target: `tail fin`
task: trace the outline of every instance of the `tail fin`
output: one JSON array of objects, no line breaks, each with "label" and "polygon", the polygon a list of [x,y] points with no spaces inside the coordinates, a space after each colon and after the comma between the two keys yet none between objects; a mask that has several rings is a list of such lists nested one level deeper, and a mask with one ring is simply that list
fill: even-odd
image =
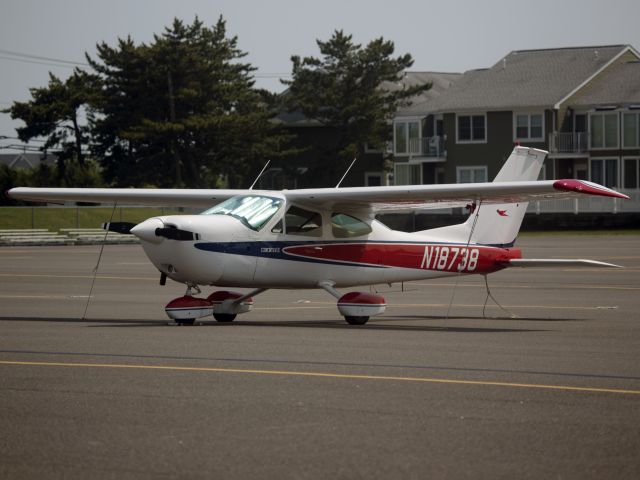
[{"label": "tail fin", "polygon": [[[479,205],[476,214],[471,215],[465,223],[432,230],[428,233],[433,233],[439,236],[443,234],[465,243],[470,239],[470,243],[500,246],[511,246],[515,241],[524,217],[528,204],[529,203],[494,204]],[[522,147],[517,146],[513,151],[493,181],[498,182],[521,181],[533,181],[537,179],[545,158],[548,152],[539,149]]]}]

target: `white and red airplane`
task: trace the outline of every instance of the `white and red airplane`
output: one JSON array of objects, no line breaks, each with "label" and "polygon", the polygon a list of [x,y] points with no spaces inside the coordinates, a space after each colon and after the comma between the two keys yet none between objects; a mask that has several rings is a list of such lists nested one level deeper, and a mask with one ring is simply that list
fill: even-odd
[{"label": "white and red airplane", "polygon": [[[145,253],[161,274],[161,285],[168,278],[187,285],[186,295],[168,302],[166,313],[179,324],[193,324],[195,319],[212,314],[217,321],[228,322],[251,309],[254,296],[268,289],[302,289],[321,288],[337,298],[337,308],[349,324],[363,325],[372,316],[383,313],[387,304],[382,296],[360,291],[341,293],[338,288],[401,282],[467,274],[486,275],[508,267],[568,266],[615,267],[611,264],[589,260],[524,259],[514,244],[529,201],[589,195],[623,198],[628,196],[597,184],[577,179],[536,181],[547,152],[532,148],[516,147],[494,180],[488,183],[371,187],[304,189],[279,191],[182,189],[14,188],[7,193],[11,198],[43,202],[77,201],[119,204],[156,205],[209,208],[198,215],[179,215],[152,217],[137,225],[118,223],[105,224],[106,229],[131,233],[140,238]],[[410,233],[392,230],[373,218],[378,211],[469,206],[471,213],[465,223]],[[220,289],[205,298],[194,297],[205,286],[252,288],[249,294]]]}]

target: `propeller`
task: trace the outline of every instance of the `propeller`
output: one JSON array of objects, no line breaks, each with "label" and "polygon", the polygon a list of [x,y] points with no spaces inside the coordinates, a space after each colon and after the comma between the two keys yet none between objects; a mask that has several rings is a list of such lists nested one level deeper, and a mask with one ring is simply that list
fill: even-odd
[{"label": "propeller", "polygon": [[132,228],[137,224],[129,222],[108,222],[102,224],[102,229],[119,233],[124,234],[130,234]]},{"label": "propeller", "polygon": [[[155,228],[154,233],[156,237],[162,237],[168,239],[180,241],[188,241],[199,240],[200,235],[190,231],[179,229],[173,225],[169,225],[164,227]],[[132,234],[131,230],[139,224],[128,222],[109,222],[101,224],[104,230],[111,231],[123,234]],[[136,232],[135,234],[140,237],[140,232]]]}]

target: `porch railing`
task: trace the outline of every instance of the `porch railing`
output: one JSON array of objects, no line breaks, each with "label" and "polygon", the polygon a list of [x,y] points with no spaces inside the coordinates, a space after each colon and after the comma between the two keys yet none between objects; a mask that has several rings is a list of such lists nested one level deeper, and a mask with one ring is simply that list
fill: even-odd
[{"label": "porch railing", "polygon": [[577,214],[582,213],[610,213],[633,212],[640,212],[640,190],[633,190],[615,189],[631,197],[627,200],[587,195],[580,198],[571,198],[539,201],[529,203],[527,213],[573,213]]},{"label": "porch railing", "polygon": [[551,132],[549,135],[549,149],[551,153],[586,153],[588,149],[588,132],[571,132],[567,133],[561,132]]},{"label": "porch railing", "polygon": [[408,156],[432,157],[445,157],[444,142],[444,136],[433,136],[429,137],[410,138],[409,143]]}]

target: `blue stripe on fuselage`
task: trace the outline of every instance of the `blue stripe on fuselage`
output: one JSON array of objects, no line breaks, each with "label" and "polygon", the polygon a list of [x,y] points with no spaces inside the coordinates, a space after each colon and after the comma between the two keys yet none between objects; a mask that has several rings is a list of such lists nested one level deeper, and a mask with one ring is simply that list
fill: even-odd
[{"label": "blue stripe on fuselage", "polygon": [[287,247],[317,245],[353,243],[357,244],[376,243],[380,242],[344,241],[309,241],[305,242],[295,241],[286,242],[280,241],[273,242],[265,241],[258,241],[254,242],[221,242],[217,243],[209,242],[204,242],[193,244],[199,250],[236,255],[249,256],[274,259],[283,260],[344,266],[358,266],[374,268],[388,268],[387,266],[381,265],[361,264],[357,262],[341,261],[320,259],[285,253],[283,249]]}]

